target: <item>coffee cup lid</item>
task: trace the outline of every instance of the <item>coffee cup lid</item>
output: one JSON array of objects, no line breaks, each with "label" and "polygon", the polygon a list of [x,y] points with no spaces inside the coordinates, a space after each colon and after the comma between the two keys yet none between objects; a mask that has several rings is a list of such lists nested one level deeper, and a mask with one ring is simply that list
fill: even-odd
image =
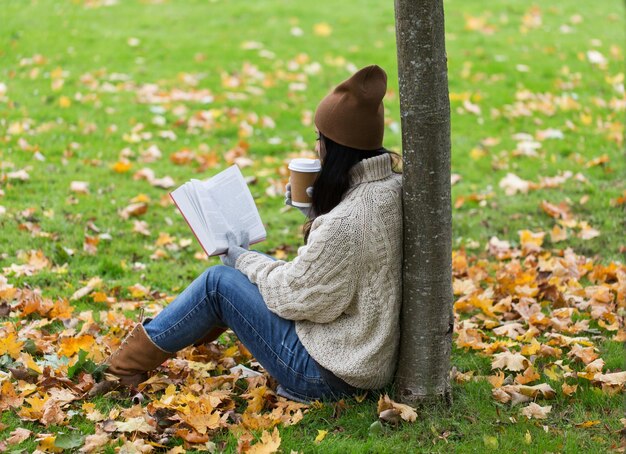
[{"label": "coffee cup lid", "polygon": [[321,170],[321,164],[319,159],[295,158],[290,161],[288,168],[292,170],[303,172],[317,172]]}]

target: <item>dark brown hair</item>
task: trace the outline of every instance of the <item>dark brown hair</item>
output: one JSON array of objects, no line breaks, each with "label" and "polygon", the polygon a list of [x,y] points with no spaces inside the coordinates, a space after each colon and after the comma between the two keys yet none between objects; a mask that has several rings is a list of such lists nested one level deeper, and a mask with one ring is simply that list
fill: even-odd
[{"label": "dark brown hair", "polygon": [[[354,165],[363,160],[385,154],[389,154],[392,160],[392,168],[395,173],[401,173],[401,165],[402,159],[400,155],[384,148],[376,150],[361,150],[341,145],[320,134],[319,139],[321,141],[322,169],[313,186],[312,205],[310,209],[317,216],[328,213],[340,203],[350,186],[350,171]],[[306,245],[314,218],[307,220],[303,227],[304,241]]]}]

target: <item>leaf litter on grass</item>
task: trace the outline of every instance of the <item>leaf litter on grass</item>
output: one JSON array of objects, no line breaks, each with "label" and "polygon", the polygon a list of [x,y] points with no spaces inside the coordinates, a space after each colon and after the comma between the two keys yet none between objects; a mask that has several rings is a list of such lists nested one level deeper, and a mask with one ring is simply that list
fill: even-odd
[{"label": "leaf litter on grass", "polygon": [[[156,370],[132,395],[119,389],[109,392],[110,399],[135,402],[129,409],[117,405],[105,412],[90,402],[89,391],[106,373],[97,367],[119,344],[135,323],[123,313],[141,307],[153,314],[172,298],[144,287],[139,291],[133,286],[130,299],[106,298],[107,310],[86,310],[76,313],[66,300],[46,298],[38,289],[13,287],[5,276],[0,276],[0,300],[7,320],[0,327],[0,355],[3,371],[0,410],[12,410],[23,420],[38,423],[44,430],[52,425],[68,428],[75,414],[94,422],[96,433],[85,438],[83,452],[96,451],[106,443],[145,443],[142,453],[168,444],[172,438],[181,439],[187,448],[215,451],[214,436],[229,431],[239,439],[239,452],[274,452],[281,445],[278,427],[299,423],[310,407],[276,396],[272,381],[231,333],[227,342],[187,347]],[[626,339],[623,320],[626,303],[626,266],[614,261],[605,266],[568,249],[550,251],[542,247],[543,235],[521,232],[519,248],[493,238],[484,257],[468,256],[465,250],[454,251],[453,262],[456,325],[455,340],[457,347],[492,358],[492,375],[481,375],[481,371],[452,371],[455,381],[489,380],[494,400],[510,405],[525,404],[519,415],[539,419],[549,418],[551,406],[537,403],[571,398],[580,386],[590,386],[612,395],[624,392],[626,371],[606,369],[597,340],[607,338],[622,342]],[[402,420],[415,421],[416,411],[383,395],[377,403],[381,421],[397,424]],[[101,298],[99,278],[92,278],[81,298]],[[50,434],[38,441],[40,450],[54,450],[56,435]],[[245,376],[234,367],[243,363],[264,373]],[[9,440],[18,443],[31,434],[16,431]],[[36,263],[47,263],[36,250],[27,256],[36,258]],[[62,329],[51,329],[54,322],[61,323]],[[555,389],[547,382],[560,384]],[[263,432],[259,440],[253,434]],[[10,266],[4,272],[15,272]]]}]

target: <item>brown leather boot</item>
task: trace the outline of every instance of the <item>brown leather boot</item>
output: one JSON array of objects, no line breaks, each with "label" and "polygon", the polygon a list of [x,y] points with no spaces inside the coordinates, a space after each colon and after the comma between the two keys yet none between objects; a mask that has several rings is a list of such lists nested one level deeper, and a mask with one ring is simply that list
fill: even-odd
[{"label": "brown leather boot", "polygon": [[175,353],[166,352],[157,346],[148,336],[142,323],[138,323],[133,330],[123,341],[119,347],[105,362],[108,366],[107,372],[111,373],[119,377],[119,382],[124,385],[131,386],[136,386],[147,379],[147,372],[162,364],[167,359],[173,357]]}]

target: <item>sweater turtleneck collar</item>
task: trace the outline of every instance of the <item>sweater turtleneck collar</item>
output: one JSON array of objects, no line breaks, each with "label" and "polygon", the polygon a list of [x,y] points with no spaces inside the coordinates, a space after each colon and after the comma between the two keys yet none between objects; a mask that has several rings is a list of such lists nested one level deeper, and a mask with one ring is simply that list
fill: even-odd
[{"label": "sweater turtleneck collar", "polygon": [[383,179],[388,177],[392,174],[391,159],[390,155],[387,153],[363,160],[356,164],[351,168],[349,173],[351,182],[349,186],[354,186],[359,184]]}]

